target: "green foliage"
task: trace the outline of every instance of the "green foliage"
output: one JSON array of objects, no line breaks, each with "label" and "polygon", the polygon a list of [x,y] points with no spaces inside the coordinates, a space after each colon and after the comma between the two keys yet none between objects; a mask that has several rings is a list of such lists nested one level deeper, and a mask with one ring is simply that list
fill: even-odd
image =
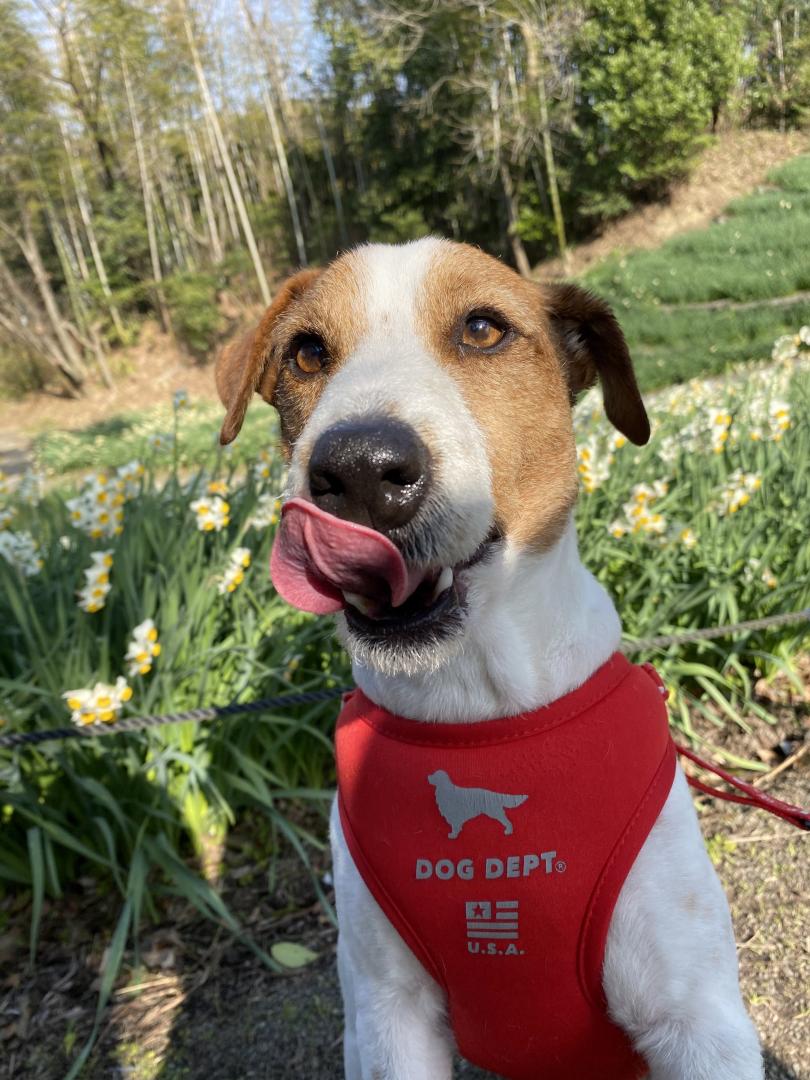
[{"label": "green foliage", "polygon": [[50,373],[47,366],[38,355],[27,352],[24,348],[0,342],[0,398],[19,399],[29,393],[42,390],[47,384]]},{"label": "green foliage", "polygon": [[640,197],[659,196],[669,182],[684,173],[701,145],[712,114],[725,101],[738,70],[741,53],[741,24],[732,6],[718,12],[708,0],[673,3],[666,0],[589,0],[582,32],[578,37],[572,60],[580,72],[580,102],[578,120],[583,155],[575,173],[575,183],[581,187],[578,212],[585,217],[604,218],[625,210]]},{"label": "green foliage", "polygon": [[750,32],[750,46],[752,57],[747,83],[747,95],[751,121],[768,126],[802,127],[810,116],[810,21],[807,10],[797,2],[788,4],[780,0],[760,0],[752,9]]},{"label": "green foliage", "polygon": [[754,310],[663,310],[657,307],[622,301],[616,310],[630,347],[640,384],[645,391],[714,374],[720,375],[733,365],[750,360],[761,360],[769,354],[774,339],[797,325],[810,324],[810,300],[783,308],[762,307]]},{"label": "green foliage", "polygon": [[[126,674],[125,651],[134,626],[153,617],[162,649],[150,674],[127,675],[134,691],[131,708],[144,712],[190,708],[213,700],[221,703],[318,685],[340,685],[347,680],[346,662],[329,639],[328,627],[286,607],[273,592],[266,570],[273,529],[250,524],[262,490],[271,492],[280,486],[280,462],[273,463],[264,490],[252,478],[235,473],[238,457],[213,449],[214,426],[209,423],[206,453],[197,453],[193,475],[159,470],[161,460],[153,455],[137,492],[126,505],[124,533],[114,541],[91,541],[72,525],[62,492],[51,491],[37,506],[19,505],[15,526],[35,534],[47,571],[26,579],[0,557],[0,710],[5,730],[64,724],[67,718],[62,692]],[[154,915],[164,894],[180,895],[230,931],[241,934],[240,926],[213,888],[189,866],[210,836],[220,836],[244,813],[260,812],[268,826],[262,858],[273,857],[284,844],[296,851],[307,866],[322,848],[332,765],[328,730],[333,710],[327,705],[252,717],[237,728],[229,720],[206,728],[191,724],[152,729],[148,734],[42,746],[28,756],[0,751],[0,781],[2,785],[0,889],[28,887],[33,897],[32,950],[36,950],[37,916],[45,896],[58,897],[83,873],[94,874],[125,901],[114,942],[120,949],[142,919]],[[115,591],[102,611],[90,616],[77,608],[75,596],[93,549],[112,547]],[[214,476],[232,488],[231,525],[221,533],[199,531],[190,505]],[[254,561],[236,592],[218,592],[217,584],[235,544],[251,548]],[[309,824],[295,823],[283,810],[292,800],[310,805]],[[119,963],[111,959],[105,970],[112,981]],[[98,1008],[102,1008],[111,985],[102,985]],[[265,447],[271,437],[265,418]]]},{"label": "green foliage", "polygon": [[[769,187],[731,204],[721,220],[708,227],[676,236],[657,249],[613,256],[586,275],[586,283],[613,304],[630,345],[642,385],[651,388],[722,370],[731,364],[768,356],[772,340],[796,326],[810,323],[810,297],[797,297],[793,303],[771,305],[768,301],[810,291],[810,266],[799,238],[810,233],[810,156],[797,158],[771,174]],[[729,306],[712,309],[689,307],[709,302],[728,302]],[[750,305],[740,310],[732,306],[739,303]]]},{"label": "green foliage", "polygon": [[[75,390],[97,365],[97,349],[131,341],[142,318],[163,313],[154,280],[159,263],[176,334],[194,353],[203,355],[217,335],[216,290],[254,302],[258,261],[273,283],[304,259],[292,229],[298,217],[309,262],[324,262],[350,244],[369,240],[396,242],[434,233],[473,243],[522,267],[556,251],[563,228],[570,242],[642,200],[660,196],[685,171],[723,111],[761,123],[798,124],[808,103],[807,20],[798,8],[717,0],[588,0],[578,7],[558,1],[437,4],[421,0],[317,0],[313,14],[321,44],[304,79],[298,61],[302,49],[272,49],[274,12],[249,29],[255,45],[246,53],[221,23],[246,18],[216,10],[205,24],[191,5],[187,30],[179,6],[164,10],[126,0],[74,0],[53,19],[32,20],[30,7],[16,0],[0,0],[0,132],[4,150],[0,173],[0,337],[38,367],[25,382],[39,382],[41,370]],[[258,255],[247,255],[247,233],[253,230]],[[779,59],[774,25],[780,25],[783,59]],[[212,94],[219,133],[205,100]]]},{"label": "green foliage", "polygon": [[223,320],[217,308],[217,288],[220,280],[214,274],[199,272],[176,273],[164,281],[164,289],[175,335],[191,352],[200,357],[209,355],[223,327]]}]

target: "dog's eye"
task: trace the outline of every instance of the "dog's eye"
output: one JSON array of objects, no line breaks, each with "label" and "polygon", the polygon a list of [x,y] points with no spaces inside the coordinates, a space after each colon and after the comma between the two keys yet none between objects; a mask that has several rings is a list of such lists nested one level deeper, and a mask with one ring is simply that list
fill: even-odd
[{"label": "dog's eye", "polygon": [[471,315],[465,321],[462,339],[463,344],[481,349],[491,348],[499,344],[503,339],[506,333],[505,328],[500,325],[491,317],[482,315]]},{"label": "dog's eye", "polygon": [[294,345],[291,359],[297,373],[308,375],[314,375],[320,372],[325,365],[327,358],[326,345],[317,337],[313,335],[306,335],[298,339]]}]

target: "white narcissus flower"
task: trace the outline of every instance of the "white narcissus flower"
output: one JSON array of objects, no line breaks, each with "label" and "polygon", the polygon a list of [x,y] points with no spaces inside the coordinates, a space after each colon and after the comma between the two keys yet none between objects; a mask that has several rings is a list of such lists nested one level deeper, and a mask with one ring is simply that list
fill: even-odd
[{"label": "white narcissus flower", "polygon": [[131,699],[132,691],[123,676],[119,676],[113,686],[99,682],[89,689],[81,688],[64,692],[62,696],[71,712],[71,720],[75,725],[84,726],[98,722],[113,723],[118,718],[123,704]]},{"label": "white narcissus flower", "polygon": [[697,538],[694,532],[691,528],[688,527],[681,530],[678,538],[685,548],[692,549],[697,546]]},{"label": "white narcissus flower", "polygon": [[270,453],[266,450],[260,451],[258,460],[253,464],[253,473],[254,479],[257,484],[261,484],[270,479],[272,458]]},{"label": "white narcissus flower", "polygon": [[45,476],[43,472],[28,469],[23,475],[17,488],[17,496],[20,500],[28,505],[33,506],[37,505],[41,499],[44,493]]},{"label": "white narcissus flower", "polygon": [[281,499],[268,493],[264,493],[258,498],[256,507],[248,522],[248,528],[263,529],[278,523],[281,506]]},{"label": "white narcissus flower", "polygon": [[116,476],[116,490],[126,499],[132,498],[139,494],[140,488],[140,482],[145,472],[144,466],[136,459],[118,468]]},{"label": "white narcissus flower", "polygon": [[653,505],[657,500],[667,494],[670,483],[665,479],[658,479],[651,485],[643,482],[632,487],[630,499],[623,504],[625,522],[616,520],[607,527],[612,536],[619,538],[629,532],[634,534],[643,533],[662,535],[666,529],[666,519],[661,513],[654,510]]},{"label": "white narcissus flower", "polygon": [[795,359],[799,353],[798,343],[799,341],[799,335],[783,335],[775,341],[771,355],[773,360],[778,362],[782,361]]},{"label": "white narcissus flower", "polygon": [[732,421],[732,415],[724,408],[719,409],[713,408],[708,410],[708,421],[712,448],[715,453],[721,453],[729,437],[729,431]]},{"label": "white narcissus flower", "polygon": [[84,479],[81,495],[66,501],[72,523],[93,539],[111,538],[123,532],[123,512],[122,505],[125,499],[126,480],[122,484],[117,478],[114,482],[109,475],[102,472],[87,475]]},{"label": "white narcissus flower", "polygon": [[35,576],[42,569],[44,562],[38,553],[38,546],[29,532],[21,532],[1,531],[0,536],[0,555],[18,571],[22,576],[29,577]]},{"label": "white narcissus flower", "polygon": [[197,515],[197,528],[202,531],[220,531],[230,523],[230,505],[217,495],[210,499],[206,498],[197,499],[190,504],[190,509]]},{"label": "white narcissus flower", "polygon": [[750,502],[751,495],[761,487],[762,481],[759,475],[752,473],[744,473],[738,469],[729,475],[727,482],[721,492],[717,510],[721,516],[737,513],[741,508]]},{"label": "white narcissus flower", "polygon": [[226,594],[234,592],[244,579],[244,572],[249,567],[251,560],[251,553],[249,549],[244,547],[238,547],[233,550],[229,558],[227,567],[218,584],[218,590],[220,594]]},{"label": "white narcissus flower", "polygon": [[101,610],[105,605],[107,596],[111,587],[109,577],[109,572],[113,565],[112,550],[93,552],[91,558],[91,566],[84,571],[85,579],[85,584],[78,592],[78,605],[83,611],[93,614]]},{"label": "white narcissus flower", "polygon": [[772,438],[776,441],[780,440],[783,434],[791,425],[791,408],[788,402],[779,399],[775,399],[770,402],[769,409],[769,418],[771,429]]},{"label": "white narcissus flower", "polygon": [[584,490],[590,494],[603,484],[608,477],[614,458],[610,450],[600,444],[596,436],[591,435],[588,440],[577,448],[577,467]]},{"label": "white narcissus flower", "polygon": [[778,585],[778,580],[769,568],[765,567],[763,570],[761,578],[765,585],[770,589],[775,589]]},{"label": "white narcissus flower", "polygon": [[174,441],[174,436],[170,433],[155,433],[148,436],[147,441],[150,448],[157,451],[163,451],[171,448]]},{"label": "white narcissus flower", "polygon": [[151,670],[153,661],[161,652],[161,646],[158,640],[158,632],[152,619],[146,619],[133,630],[132,637],[128,645],[125,657],[128,663],[128,673],[131,677],[136,674],[145,675]]}]

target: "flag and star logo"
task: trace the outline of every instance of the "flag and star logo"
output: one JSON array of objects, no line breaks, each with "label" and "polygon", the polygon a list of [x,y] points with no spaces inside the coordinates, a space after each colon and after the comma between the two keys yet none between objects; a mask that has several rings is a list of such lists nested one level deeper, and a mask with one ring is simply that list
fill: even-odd
[{"label": "flag and star logo", "polygon": [[494,902],[488,901],[466,901],[466,924],[468,941],[477,939],[494,940],[517,940],[519,936],[519,905],[517,900],[499,900]]}]

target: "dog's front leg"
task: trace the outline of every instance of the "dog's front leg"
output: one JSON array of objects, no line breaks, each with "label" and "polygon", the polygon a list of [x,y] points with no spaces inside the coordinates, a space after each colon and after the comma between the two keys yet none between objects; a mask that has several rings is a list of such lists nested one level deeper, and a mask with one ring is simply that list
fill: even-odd
[{"label": "dog's front leg", "polygon": [[336,900],[339,924],[338,966],[345,1011],[344,1059],[346,1080],[451,1080],[453,1043],[445,1017],[445,1002],[441,990],[425,971],[391,925],[365,885],[346,846],[335,804],[332,811],[331,834]]},{"label": "dog's front leg", "polygon": [[628,1034],[651,1068],[650,1080],[762,1080],[763,1068],[757,1034],[743,1004],[738,985],[737,956],[726,898],[706,851],[684,775],[678,768],[670,795],[624,884],[615,909],[606,944],[603,982],[611,1016]]}]

